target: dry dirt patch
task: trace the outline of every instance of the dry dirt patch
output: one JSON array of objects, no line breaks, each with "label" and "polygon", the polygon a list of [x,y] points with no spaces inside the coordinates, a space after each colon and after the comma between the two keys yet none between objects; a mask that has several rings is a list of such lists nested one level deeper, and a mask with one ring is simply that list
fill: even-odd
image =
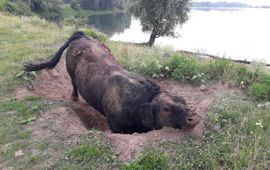
[{"label": "dry dirt patch", "polygon": [[[187,134],[194,134],[198,136],[202,136],[205,126],[205,122],[208,120],[206,114],[211,105],[216,94],[225,91],[230,93],[234,93],[237,91],[222,84],[212,84],[202,88],[193,86],[180,84],[177,82],[169,80],[165,80],[157,81],[160,86],[171,93],[180,95],[184,97],[188,105],[195,110],[202,117],[201,121],[194,129],[187,131],[168,128],[164,128],[160,130],[157,130],[142,134],[114,134],[110,132],[105,117],[83,101],[81,97],[79,102],[75,102],[71,101],[72,88],[69,77],[66,70],[65,59],[62,59],[54,69],[49,71],[43,69],[34,82],[34,90],[30,92],[21,86],[16,90],[17,98],[21,99],[31,93],[37,95],[50,100],[62,101],[68,104],[69,106],[56,109],[48,112],[42,113],[37,121],[33,123],[30,127],[33,131],[32,135],[34,139],[38,140],[56,133],[61,132],[69,136],[72,135],[87,133],[87,130],[96,129],[106,131],[107,138],[110,140],[114,147],[115,152],[118,154],[120,159],[125,160],[131,160],[139,152],[143,150],[145,146],[156,146],[163,141],[180,141]],[[46,125],[48,122],[52,122],[50,126]]]}]

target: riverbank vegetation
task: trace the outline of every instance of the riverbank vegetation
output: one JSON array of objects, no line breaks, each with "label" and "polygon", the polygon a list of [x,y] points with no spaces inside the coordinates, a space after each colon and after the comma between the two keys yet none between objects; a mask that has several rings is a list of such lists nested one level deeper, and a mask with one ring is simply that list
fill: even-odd
[{"label": "riverbank vegetation", "polygon": [[174,79],[182,83],[186,83],[196,86],[213,82],[228,83],[240,92],[235,95],[224,93],[217,95],[212,107],[208,113],[208,121],[206,131],[203,137],[199,138],[191,136],[185,138],[183,142],[164,142],[158,147],[149,147],[134,160],[129,162],[120,161],[105,138],[103,132],[92,131],[76,140],[63,136],[60,131],[57,136],[38,141],[30,139],[32,132],[28,127],[43,113],[51,109],[66,104],[59,102],[48,100],[36,96],[32,96],[19,100],[15,98],[14,91],[16,87],[24,85],[31,89],[31,84],[38,73],[27,74],[22,71],[22,67],[25,62],[49,58],[63,43],[76,28],[70,25],[61,27],[50,23],[36,17],[17,17],[0,13],[0,48],[1,52],[0,71],[0,169],[10,168],[19,169],[81,169],[91,167],[95,169],[110,169],[114,168],[121,169],[269,169],[270,165],[270,125],[270,108],[269,104],[270,98],[270,76],[260,64],[255,63],[250,67],[221,59],[202,59],[178,53],[169,49],[153,48],[132,44],[109,41],[104,35],[85,28],[86,33],[100,39],[109,46],[117,60],[128,70],[158,79]]},{"label": "riverbank vegetation", "polygon": [[135,18],[138,18],[141,22],[143,32],[151,32],[150,38],[147,45],[152,46],[154,43],[156,38],[163,36],[167,36],[176,37],[176,33],[174,31],[176,25],[181,25],[188,20],[188,14],[190,10],[191,6],[191,0],[161,0],[157,1],[153,0],[137,0],[131,4],[129,10]]},{"label": "riverbank vegetation", "polygon": [[0,11],[8,12],[14,15],[22,16],[26,16],[37,15],[45,19],[50,21],[59,22],[64,19],[72,16],[75,17],[87,17],[95,15],[102,15],[114,13],[121,12],[126,8],[130,1],[124,0],[115,0],[103,1],[105,0],[100,1],[94,0],[96,1],[90,0],[72,0],[74,1],[66,0],[64,2],[61,0],[4,0],[0,0]]}]

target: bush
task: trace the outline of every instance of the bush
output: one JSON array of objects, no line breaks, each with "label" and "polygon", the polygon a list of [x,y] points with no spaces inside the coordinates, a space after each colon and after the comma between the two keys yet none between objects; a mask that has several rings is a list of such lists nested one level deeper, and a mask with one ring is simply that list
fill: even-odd
[{"label": "bush", "polygon": [[31,11],[29,6],[25,3],[21,1],[15,0],[17,1],[3,1],[2,4],[1,10],[8,12],[14,15],[23,15],[27,16],[31,15]]}]

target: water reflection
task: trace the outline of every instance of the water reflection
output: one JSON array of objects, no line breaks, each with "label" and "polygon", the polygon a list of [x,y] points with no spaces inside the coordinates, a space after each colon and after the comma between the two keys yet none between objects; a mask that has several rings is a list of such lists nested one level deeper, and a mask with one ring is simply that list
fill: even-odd
[{"label": "water reflection", "polygon": [[96,28],[109,36],[111,36],[116,33],[120,33],[122,32],[131,25],[131,15],[126,13],[115,13],[117,14],[100,15],[96,16],[92,16],[89,18],[88,25]]}]

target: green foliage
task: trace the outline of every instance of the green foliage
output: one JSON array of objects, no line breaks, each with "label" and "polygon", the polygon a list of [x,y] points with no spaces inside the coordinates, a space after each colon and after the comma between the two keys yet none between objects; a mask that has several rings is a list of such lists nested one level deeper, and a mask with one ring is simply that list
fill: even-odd
[{"label": "green foliage", "polygon": [[86,28],[82,28],[84,29],[80,29],[80,31],[83,31],[87,36],[92,37],[101,41],[106,41],[108,38],[106,35],[100,32],[99,31],[92,28],[93,29]]},{"label": "green foliage", "polygon": [[241,64],[237,64],[231,61],[224,59],[199,59],[192,56],[187,56],[164,49],[155,49],[157,48],[149,49],[148,47],[140,45],[135,45],[119,43],[108,43],[114,55],[121,64],[128,70],[153,77],[154,78],[172,78],[179,81],[196,85],[204,83],[208,80],[227,82],[246,91],[249,96],[255,100],[264,101],[270,101],[270,82],[269,84],[270,75],[265,73],[262,67],[253,67],[253,69]]},{"label": "green foliage", "polygon": [[1,20],[0,29],[0,47],[1,52],[0,69],[0,98],[4,93],[8,92],[11,94],[10,90],[14,89],[14,86],[18,84],[26,84],[31,90],[31,83],[36,75],[33,73],[26,74],[22,71],[22,67],[24,63],[28,62],[33,59],[49,58],[58,48],[67,38],[70,34],[66,33],[70,30],[65,30],[65,32],[57,26],[49,23],[44,20],[37,17],[20,17],[22,18],[12,16],[0,15],[0,22]]},{"label": "green foliage", "polygon": [[41,99],[36,97],[29,97],[22,101],[15,100],[11,100],[4,103],[0,103],[0,124],[1,122],[0,129],[0,136],[2,140],[1,140],[0,144],[6,143],[6,142],[20,138],[24,139],[29,137],[29,132],[21,130],[20,129],[22,124],[26,124],[31,122],[35,120],[39,112],[47,107]]},{"label": "green foliage", "polygon": [[209,76],[213,79],[220,80],[226,77],[229,72],[231,72],[231,71],[233,64],[231,61],[224,59],[217,59],[213,60],[209,60],[211,61],[205,66],[207,67],[204,68]]},{"label": "green foliage", "polygon": [[262,74],[258,79],[258,80],[252,83],[248,90],[249,91],[249,95],[253,97],[254,100],[263,101],[270,101],[270,76],[267,74]]},{"label": "green foliage", "polygon": [[98,160],[100,159],[104,159],[106,161],[111,159],[110,154],[109,155],[106,147],[105,149],[102,145],[98,146],[94,146],[90,144],[86,145],[85,143],[85,145],[81,145],[77,148],[73,150],[68,154],[70,158],[80,163],[88,163],[92,164]]},{"label": "green foliage", "polygon": [[33,83],[37,75],[36,72],[30,72],[30,73],[28,72],[22,71],[16,75],[17,78],[21,80],[26,87],[31,90],[33,89]]},{"label": "green foliage", "polygon": [[14,15],[27,16],[33,15],[33,12],[48,20],[51,20],[56,21],[60,19],[62,14],[61,15],[61,10],[60,6],[62,1],[60,0],[9,0],[11,1],[6,0],[2,0],[0,3],[0,10],[7,12],[8,12]]},{"label": "green foliage", "polygon": [[176,36],[174,30],[174,29],[177,24],[182,24],[187,21],[188,17],[188,13],[190,9],[190,0],[158,0],[160,1],[152,0],[138,0],[133,2],[130,8],[130,11],[136,18],[140,19],[142,26],[142,30],[145,32],[151,32],[151,36],[149,42],[148,42],[151,47],[155,40],[155,38],[162,36]]},{"label": "green foliage", "polygon": [[[269,169],[270,165],[269,159],[270,155],[269,141],[270,127],[269,103],[260,104],[250,101],[239,93],[235,96],[221,95],[213,102],[213,106],[208,114],[209,120],[203,137],[199,139],[189,138],[182,143],[165,143],[157,148],[143,152],[135,161],[121,164],[113,153],[109,144],[103,137],[98,136],[94,133],[90,133],[86,140],[81,141],[82,137],[74,136],[67,136],[50,124],[52,122],[45,122],[41,127],[45,129],[52,130],[54,135],[39,141],[31,140],[33,133],[25,127],[30,127],[41,111],[46,111],[52,107],[51,102],[45,101],[38,97],[33,96],[20,100],[4,97],[13,94],[11,90],[17,85],[30,82],[34,79],[35,75],[28,75],[20,71],[24,62],[47,58],[57,50],[72,32],[73,28],[66,27],[60,28],[36,17],[15,17],[2,14],[0,18],[0,48],[1,52],[0,61],[0,159],[2,168],[21,169],[33,169],[37,168],[46,169],[115,169],[119,168],[128,169]],[[195,77],[204,73],[203,77],[215,80],[235,82],[235,85],[247,91],[251,98],[264,101],[269,100],[270,77],[260,69],[250,69],[245,66],[225,61],[199,60],[190,56],[183,56],[167,49],[147,48],[145,46],[107,41],[118,61],[127,69],[150,76],[156,74],[158,78],[175,76],[180,77],[190,77],[177,80],[194,84]],[[14,157],[15,153],[21,150],[25,154],[20,157]],[[74,138],[78,139],[78,143],[74,142]],[[95,34],[91,30],[89,35]]]},{"label": "green foliage", "polygon": [[177,56],[172,57],[168,62],[168,66],[171,71],[171,77],[177,80],[179,80],[183,82],[195,82],[199,79],[198,78],[194,76],[199,76],[198,62],[194,59],[190,57],[175,55]]},{"label": "green foliage", "polygon": [[133,162],[126,163],[122,168],[124,170],[167,170],[172,169],[169,163],[169,158],[167,154],[162,153],[158,151],[152,150],[146,150],[140,155],[138,159]]},{"label": "green foliage", "polygon": [[[38,98],[35,99],[35,100],[37,99],[37,101],[32,100],[35,98],[30,97],[32,98],[29,101],[26,97],[25,101],[17,101],[17,100],[6,103],[1,105],[1,109],[5,111],[15,111],[17,112],[19,121],[18,122],[22,124],[26,124],[36,119],[37,113],[42,109],[43,103],[39,102]],[[33,104],[36,103],[36,105]],[[30,105],[28,104],[31,103]],[[30,101],[32,102],[29,102]]]},{"label": "green foliage", "polygon": [[143,67],[141,72],[148,75],[152,76],[154,78],[172,78],[179,81],[193,84],[197,84],[202,83],[205,81],[206,77],[204,73],[200,72],[198,62],[194,58],[186,56],[179,55],[175,55],[162,62],[163,63],[157,62],[152,62],[148,64]]},{"label": "green foliage", "polygon": [[58,21],[60,20],[62,15],[61,11],[61,7],[62,1],[60,0],[32,0],[31,3],[31,7],[32,11],[36,12],[37,13],[42,17],[48,20],[53,21]]},{"label": "green foliage", "polygon": [[90,133],[81,137],[79,142],[77,146],[72,149],[68,151],[67,156],[69,161],[64,164],[59,166],[64,168],[65,169],[74,169],[75,167],[79,167],[85,169],[111,169],[111,165],[112,167],[115,162],[116,164],[116,157],[111,150],[111,147],[101,133],[90,132]]},{"label": "green foliage", "polygon": [[0,4],[0,10],[8,12],[14,15],[23,15],[27,16],[31,15],[31,11],[29,5],[22,0],[12,0],[10,1],[6,0],[2,0],[2,2]]},{"label": "green foliage", "polygon": [[161,149],[170,154],[169,161],[173,166],[173,169],[183,169],[185,170],[192,169],[267,169],[270,165],[268,158],[270,154],[269,149],[269,139],[270,127],[268,126],[270,122],[269,108],[258,108],[255,103],[243,100],[240,95],[234,96],[223,94],[214,100],[214,104],[209,113],[209,121],[203,137],[199,140],[191,136],[187,138],[184,142],[178,143],[173,143],[169,142],[162,144]]}]

